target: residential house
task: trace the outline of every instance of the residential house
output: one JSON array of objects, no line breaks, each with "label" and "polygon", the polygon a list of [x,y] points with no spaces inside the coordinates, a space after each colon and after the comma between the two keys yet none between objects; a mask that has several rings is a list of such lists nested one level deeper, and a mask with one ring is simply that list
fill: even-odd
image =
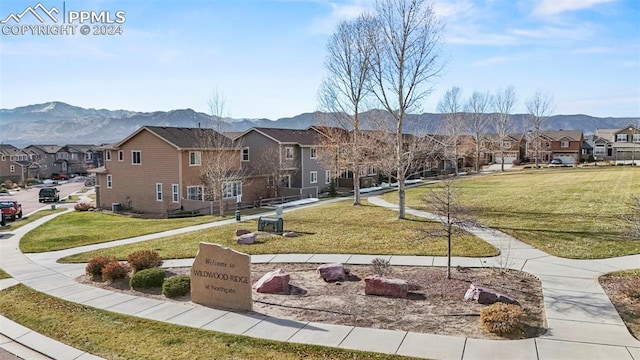
[{"label": "residential house", "polygon": [[[100,208],[106,209],[121,208],[146,213],[167,214],[168,211],[198,209],[202,213],[216,213],[220,199],[212,199],[206,190],[203,178],[203,170],[211,154],[228,151],[230,164],[237,164],[228,170],[232,172],[241,170],[240,150],[233,146],[233,142],[229,139],[211,129],[145,126],[139,129],[118,143],[104,146],[104,166],[89,171],[96,174],[97,203]],[[245,187],[242,181],[231,181],[223,185],[222,204],[235,204],[238,195],[246,195],[250,198],[254,196],[250,186]],[[211,143],[202,139],[215,139]]]},{"label": "residential house", "polygon": [[599,159],[612,161],[616,164],[640,164],[640,127],[631,124],[621,129],[598,129],[595,134],[599,139],[593,154]]},{"label": "residential house", "polygon": [[59,159],[59,161],[65,161],[66,163],[67,174],[87,175],[88,170],[96,167],[101,156],[96,154],[101,154],[102,152],[96,150],[95,145],[79,144],[74,144],[72,145],[66,145],[56,154],[66,154],[66,158]]},{"label": "residential house", "polygon": [[243,133],[236,139],[242,147],[242,160],[243,166],[256,179],[260,178],[264,179],[263,197],[299,195],[303,197],[315,197],[329,187],[334,176],[329,169],[322,164],[318,155],[322,135],[317,129],[311,128],[303,130],[271,128],[251,128]]},{"label": "residential house", "polygon": [[22,150],[26,153],[29,154],[32,167],[38,167],[37,175],[33,177],[44,179],[50,178],[52,174],[57,173],[67,174],[66,170],[62,172],[62,164],[57,158],[57,154],[63,147],[56,145],[29,145]]},{"label": "residential house", "polygon": [[22,176],[22,169],[18,165],[14,163],[14,156],[16,156],[21,150],[12,145],[8,144],[0,144],[0,182],[4,183],[5,181],[9,180],[12,182],[19,182]]},{"label": "residential house", "polygon": [[483,136],[483,162],[487,164],[502,164],[503,159],[504,157],[504,164],[511,165],[523,161],[526,156],[526,136],[522,133],[511,133],[506,135],[502,142],[500,140],[500,136],[497,134],[487,134]]},{"label": "residential house", "polygon": [[[540,136],[539,161],[543,163],[549,162],[554,159],[560,159],[562,163],[571,165],[579,163],[582,155],[582,146],[584,139],[582,130],[557,130],[555,131],[543,131]],[[532,144],[533,139],[528,139],[527,144],[527,154],[531,160],[535,159],[536,153],[534,146]]]}]

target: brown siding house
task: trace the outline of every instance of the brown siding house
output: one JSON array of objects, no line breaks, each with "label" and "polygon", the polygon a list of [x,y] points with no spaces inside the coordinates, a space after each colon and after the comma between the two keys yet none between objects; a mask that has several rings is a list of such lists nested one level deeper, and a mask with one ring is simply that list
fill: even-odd
[{"label": "brown siding house", "polygon": [[[165,214],[169,211],[181,209],[188,210],[200,209],[204,213],[215,213],[219,199],[209,198],[205,191],[201,174],[204,159],[208,153],[221,151],[230,152],[230,156],[237,157],[237,170],[240,170],[240,151],[233,148],[232,141],[210,129],[144,126],[120,142],[110,146],[104,146],[104,166],[90,171],[96,173],[97,203],[100,208],[109,209],[121,207],[128,210],[149,213]],[[236,203],[236,196],[242,193],[242,183],[234,184],[225,184],[226,191],[223,202]],[[229,144],[225,148],[207,146],[202,139],[214,139],[221,139],[216,144]]]}]

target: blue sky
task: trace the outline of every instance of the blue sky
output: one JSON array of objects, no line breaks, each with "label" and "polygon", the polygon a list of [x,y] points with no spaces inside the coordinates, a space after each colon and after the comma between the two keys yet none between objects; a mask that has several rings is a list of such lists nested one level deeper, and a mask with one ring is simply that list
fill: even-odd
[{"label": "blue sky", "polygon": [[[113,19],[115,11],[126,11],[121,36],[81,35],[0,35],[0,108],[9,108],[57,100],[84,107],[146,111],[162,111],[187,108],[209,113],[208,101],[216,90],[226,98],[225,114],[235,118],[279,118],[318,110],[317,90],[325,73],[324,65],[326,41],[340,20],[349,19],[372,7],[372,2],[363,0],[306,0],[120,1],[114,0],[94,1],[66,0],[65,10],[109,11]],[[433,6],[445,24],[443,51],[448,61],[445,71],[436,81],[433,92],[422,104],[421,112],[435,112],[437,103],[448,88],[458,85],[466,97],[475,91],[492,91],[512,85],[520,99],[514,112],[526,112],[524,101],[539,89],[554,95],[554,114],[585,114],[604,117],[640,116],[640,0],[438,0]],[[0,19],[36,5],[37,1],[4,1],[0,2]],[[57,7],[62,14],[63,0],[41,0],[45,8]],[[19,25],[37,22],[27,14]]]}]

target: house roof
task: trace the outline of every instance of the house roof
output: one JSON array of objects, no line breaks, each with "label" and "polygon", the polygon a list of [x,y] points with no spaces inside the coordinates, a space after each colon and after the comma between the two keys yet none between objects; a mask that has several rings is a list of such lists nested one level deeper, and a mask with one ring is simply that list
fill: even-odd
[{"label": "house roof", "polygon": [[8,144],[0,144],[0,153],[7,155],[11,155],[19,151],[19,149],[12,145]]},{"label": "house roof", "polygon": [[67,148],[75,150],[82,153],[86,153],[86,152],[95,148],[95,145],[81,144],[70,144],[66,145]]},{"label": "house roof", "polygon": [[264,135],[281,144],[297,144],[301,146],[307,146],[318,145],[320,141],[320,135],[317,131],[310,129],[301,130],[295,129],[267,128],[261,128],[255,127],[243,133],[243,136],[251,131],[256,131]]},{"label": "house roof", "polygon": [[233,146],[233,141],[225,136],[216,132],[209,128],[193,128],[171,127],[149,126],[143,126],[123,140],[114,145],[119,148],[123,144],[142,131],[148,131],[178,149],[206,149],[228,147]]},{"label": "house roof", "polygon": [[595,135],[606,140],[610,142],[613,142],[615,138],[615,133],[619,131],[621,129],[596,129]]},{"label": "house roof", "polygon": [[32,148],[36,148],[44,152],[45,153],[54,154],[58,152],[62,147],[63,146],[55,145],[31,145],[26,148],[34,147]]},{"label": "house roof", "polygon": [[583,136],[583,132],[580,130],[559,130],[555,131],[551,130],[552,131],[543,131],[543,135],[551,139],[551,140],[558,141],[562,139],[566,138],[572,141],[578,141],[582,140]]}]

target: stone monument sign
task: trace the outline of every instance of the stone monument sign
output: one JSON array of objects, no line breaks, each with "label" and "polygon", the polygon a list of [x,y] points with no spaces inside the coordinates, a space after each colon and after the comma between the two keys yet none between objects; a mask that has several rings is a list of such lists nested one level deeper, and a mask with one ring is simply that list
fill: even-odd
[{"label": "stone monument sign", "polygon": [[199,242],[199,249],[192,267],[190,279],[191,285],[191,300],[195,303],[212,307],[219,307],[247,311],[252,311],[252,294],[250,261],[250,256],[218,244]]}]

